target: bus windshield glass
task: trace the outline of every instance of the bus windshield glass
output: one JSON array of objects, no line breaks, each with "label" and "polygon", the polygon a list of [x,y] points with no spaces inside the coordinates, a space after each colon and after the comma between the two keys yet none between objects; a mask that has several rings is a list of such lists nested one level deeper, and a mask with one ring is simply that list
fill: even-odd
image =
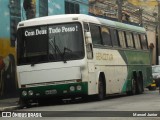
[{"label": "bus windshield glass", "polygon": [[41,63],[58,61],[62,61],[67,62],[65,61],[81,59],[84,57],[84,48],[82,32],[82,28],[80,23],[69,23],[67,24],[62,24],[39,26],[29,27],[25,28],[21,28],[18,30],[17,45],[17,49],[18,65],[25,64],[34,64]]}]

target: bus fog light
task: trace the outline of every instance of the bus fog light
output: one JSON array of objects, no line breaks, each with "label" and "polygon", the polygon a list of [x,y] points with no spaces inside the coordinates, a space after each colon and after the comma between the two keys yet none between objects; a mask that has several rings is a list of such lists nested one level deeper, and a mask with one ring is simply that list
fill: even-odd
[{"label": "bus fog light", "polygon": [[71,86],[70,89],[70,91],[75,91],[75,87],[73,86]]},{"label": "bus fog light", "polygon": [[22,95],[25,96],[27,96],[27,92],[26,91],[22,91]]},{"label": "bus fog light", "polygon": [[33,91],[31,90],[29,90],[28,93],[31,97],[33,95]]},{"label": "bus fog light", "polygon": [[81,90],[82,88],[79,84],[77,87],[77,90]]}]

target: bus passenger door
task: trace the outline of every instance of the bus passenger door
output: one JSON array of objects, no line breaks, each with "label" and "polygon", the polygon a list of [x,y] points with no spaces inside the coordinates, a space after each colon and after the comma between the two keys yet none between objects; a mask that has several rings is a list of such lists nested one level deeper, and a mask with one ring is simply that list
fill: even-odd
[{"label": "bus passenger door", "polygon": [[91,37],[91,33],[90,32],[86,32],[85,34],[86,40],[86,46],[87,60],[88,74],[88,94],[91,95],[96,93],[96,89],[95,84],[96,86],[96,81],[94,80],[95,78],[95,66],[93,58],[93,47]]},{"label": "bus passenger door", "polygon": [[85,44],[87,57],[87,61],[88,75],[88,95],[91,95],[96,93],[96,89],[95,84],[96,86],[96,81],[94,80],[95,78],[95,65],[93,59],[93,47],[92,42],[91,33],[89,29],[89,24],[87,23],[82,24],[84,25],[85,42]]}]

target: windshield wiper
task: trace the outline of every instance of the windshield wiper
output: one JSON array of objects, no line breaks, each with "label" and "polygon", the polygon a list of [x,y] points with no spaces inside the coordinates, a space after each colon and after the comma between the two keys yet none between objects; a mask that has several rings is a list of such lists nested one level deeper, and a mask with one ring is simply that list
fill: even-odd
[{"label": "windshield wiper", "polygon": [[66,62],[65,57],[66,51],[72,52],[72,50],[66,47],[64,47],[63,58]]},{"label": "windshield wiper", "polygon": [[72,52],[72,50],[66,47],[64,47],[63,58],[63,59],[65,62],[66,64],[66,58],[65,60],[66,56],[65,58],[66,51]]},{"label": "windshield wiper", "polygon": [[[63,57],[65,59],[65,55],[66,55],[66,53],[67,53],[72,56],[72,57],[75,56],[79,58],[79,55],[75,54],[72,50],[66,47],[64,47]],[[69,52],[66,52],[66,51],[69,51]],[[66,56],[70,58],[69,56]],[[69,52],[71,52],[69,53]],[[71,53],[71,54],[70,54]]]},{"label": "windshield wiper", "polygon": [[[54,36],[54,41],[55,42],[51,41],[54,46],[54,48],[56,56],[57,56],[56,52],[58,52],[58,53],[64,62],[65,64],[66,62],[66,60],[64,56],[66,50],[64,48],[64,53],[62,55],[62,52],[60,50],[58,45],[56,43],[55,38]],[[53,47],[53,46],[52,45],[52,47]]]}]

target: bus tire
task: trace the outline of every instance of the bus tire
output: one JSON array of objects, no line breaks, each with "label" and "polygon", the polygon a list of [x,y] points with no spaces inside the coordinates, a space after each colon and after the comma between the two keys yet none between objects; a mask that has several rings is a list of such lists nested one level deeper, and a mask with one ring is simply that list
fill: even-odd
[{"label": "bus tire", "polygon": [[143,89],[143,79],[141,75],[139,76],[138,77],[138,78],[136,82],[137,83],[136,86],[136,93],[138,94],[142,94],[144,90]]},{"label": "bus tire", "polygon": [[105,96],[105,87],[102,77],[100,75],[98,85],[98,92],[97,99],[100,101],[104,100]]},{"label": "bus tire", "polygon": [[127,92],[127,95],[135,95],[136,93],[136,80],[133,78],[131,81],[131,90]]},{"label": "bus tire", "polygon": [[30,108],[31,106],[31,105],[28,101],[22,100],[20,97],[19,101],[19,105],[22,110],[24,107]]}]

